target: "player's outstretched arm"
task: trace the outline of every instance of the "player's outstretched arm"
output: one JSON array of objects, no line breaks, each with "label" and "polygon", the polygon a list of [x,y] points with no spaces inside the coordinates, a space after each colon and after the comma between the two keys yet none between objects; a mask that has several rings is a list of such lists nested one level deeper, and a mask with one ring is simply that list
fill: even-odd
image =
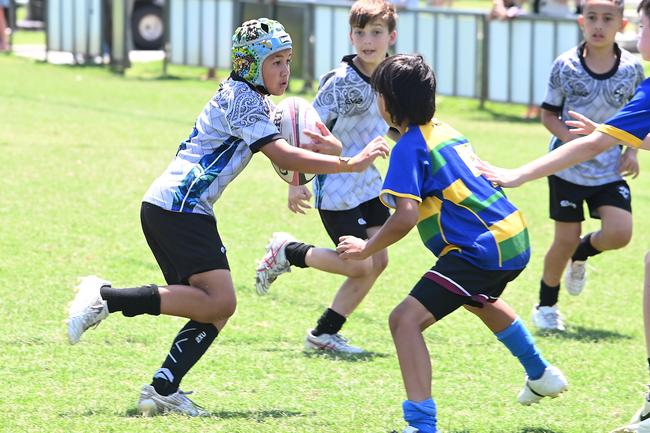
[{"label": "player's outstretched arm", "polygon": [[359,172],[364,170],[378,157],[386,157],[389,152],[388,146],[382,137],[378,137],[366,146],[360,153],[349,159],[335,156],[322,154],[289,145],[284,139],[278,139],[268,143],[261,148],[261,152],[282,169],[312,173],[325,174],[345,172]]},{"label": "player's outstretched arm", "polygon": [[487,179],[505,187],[517,187],[529,181],[545,177],[581,162],[588,160],[612,146],[617,144],[617,140],[609,135],[596,131],[586,136],[581,137],[563,145],[549,153],[535,160],[515,169],[506,169],[494,166],[483,161],[478,161],[477,166]]},{"label": "player's outstretched arm", "polygon": [[343,236],[339,238],[339,243],[336,249],[342,259],[362,260],[373,255],[377,252],[384,249],[400,240],[416,225],[419,215],[419,203],[415,200],[408,198],[396,197],[396,209],[379,231],[367,241],[351,236]]}]

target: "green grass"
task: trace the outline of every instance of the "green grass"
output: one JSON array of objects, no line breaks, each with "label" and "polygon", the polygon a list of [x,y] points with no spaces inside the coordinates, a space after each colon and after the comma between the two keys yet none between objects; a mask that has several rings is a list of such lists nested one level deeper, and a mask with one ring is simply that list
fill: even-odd
[{"label": "green grass", "polygon": [[[268,298],[257,297],[253,285],[254,265],[272,231],[288,230],[303,240],[325,246],[330,244],[315,212],[296,217],[286,209],[286,188],[264,156],[258,154],[216,205],[220,232],[227,247],[239,300],[238,311],[214,345],[183,383],[213,415],[201,420],[172,416],[144,419],[133,415],[139,389],[158,367],[183,319],[145,316],[129,319],[116,315],[85,335],[79,346],[67,346],[63,321],[77,276],[95,273],[111,280],[117,287],[163,281],[139,228],[139,204],[145,190],[167,165],[181,140],[189,134],[195,117],[218,85],[193,76],[160,78],[133,70],[125,77],[113,75],[103,68],[54,66],[0,55],[0,164],[2,168],[0,210],[0,380],[5,390],[0,401],[0,432],[104,432],[351,433],[386,432],[401,426],[402,383],[387,324],[387,315],[435,260],[421,244],[415,232],[390,249],[390,266],[344,329],[346,335],[370,351],[366,357],[348,358],[308,355],[301,351],[303,336],[330,301],[342,278],[307,270],[296,270],[278,280]],[[629,247],[593,258],[588,289],[577,299],[561,293],[561,306],[571,326],[565,335],[536,337],[545,356],[565,371],[572,387],[564,397],[525,409],[514,401],[524,375],[516,360],[469,314],[462,310],[429,329],[425,334],[433,364],[433,390],[439,409],[440,427],[447,433],[568,433],[605,432],[626,420],[638,406],[647,381],[641,311],[642,257],[650,242],[645,216],[650,212],[650,180],[646,171],[633,184],[636,233]],[[438,116],[466,134],[484,159],[513,167],[545,152],[548,135],[539,123],[520,120],[524,107],[491,104],[479,111],[477,101],[440,97]],[[544,180],[508,192],[528,218],[534,253],[528,269],[508,289],[504,296],[529,324],[529,310],[536,301],[543,256],[552,236],[552,224],[547,217],[547,194]],[[640,155],[642,168],[650,169],[648,154]],[[584,231],[599,227],[591,220]]]}]

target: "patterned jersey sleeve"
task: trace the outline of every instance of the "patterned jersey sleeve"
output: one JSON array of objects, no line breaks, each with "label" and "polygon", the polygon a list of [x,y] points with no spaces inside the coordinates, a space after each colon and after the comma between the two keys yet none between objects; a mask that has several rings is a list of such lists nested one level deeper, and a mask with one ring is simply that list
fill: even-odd
[{"label": "patterned jersey sleeve", "polygon": [[318,92],[315,99],[312,104],[324,124],[331,130],[339,114],[339,111],[335,92],[336,82],[335,71],[332,71],[324,75],[320,82]]},{"label": "patterned jersey sleeve", "polygon": [[396,144],[391,153],[388,169],[385,178],[382,190],[379,197],[384,205],[391,208],[396,208],[396,197],[401,197],[410,198],[422,203],[422,194],[425,164],[420,159],[417,152],[406,143],[401,142],[401,146]]},{"label": "patterned jersey sleeve", "polygon": [[645,78],[645,74],[644,69],[640,62],[637,61],[635,64],[635,74],[636,72],[634,87],[638,88],[644,80]]},{"label": "patterned jersey sleeve", "polygon": [[270,104],[266,104],[262,98],[253,92],[242,92],[235,95],[226,111],[225,117],[230,126],[232,135],[239,137],[249,146],[252,152],[257,152],[264,145],[281,137],[278,129],[273,122],[270,116]]},{"label": "patterned jersey sleeve", "polygon": [[546,94],[541,108],[554,112],[561,113],[565,97],[561,83],[561,73],[563,62],[561,58],[557,58],[554,62],[552,66],[547,86]]},{"label": "patterned jersey sleeve", "polygon": [[638,88],[633,98],[618,113],[608,120],[600,125],[597,130],[618,139],[622,142],[636,148],[640,147],[648,134],[650,134],[650,79],[646,79]]}]

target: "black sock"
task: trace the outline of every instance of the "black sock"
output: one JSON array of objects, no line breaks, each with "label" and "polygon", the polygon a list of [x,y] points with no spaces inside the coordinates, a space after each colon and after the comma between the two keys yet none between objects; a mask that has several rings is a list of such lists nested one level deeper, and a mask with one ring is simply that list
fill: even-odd
[{"label": "black sock", "polygon": [[335,334],[339,332],[347,318],[341,315],[328,307],[322,315],[318,320],[316,328],[312,332],[313,335],[318,336],[324,334]]},{"label": "black sock", "polygon": [[560,286],[559,284],[556,286],[550,286],[546,284],[542,279],[540,282],[540,288],[539,297],[540,301],[538,306],[554,306],[558,302]]},{"label": "black sock", "polygon": [[288,261],[291,265],[299,267],[304,268],[308,267],[305,262],[305,257],[307,253],[315,245],[311,245],[300,242],[289,242],[285,247],[285,254]]},{"label": "black sock", "polygon": [[588,257],[594,256],[602,252],[593,247],[590,241],[591,237],[593,233],[589,233],[582,238],[579,245],[576,249],[571,259],[573,261],[586,261]]},{"label": "black sock", "polygon": [[185,375],[196,363],[206,351],[218,335],[218,329],[212,324],[201,323],[191,320],[179,331],[175,338],[166,359],[159,370],[155,373],[151,384],[159,395],[169,395],[177,391],[181,381]]},{"label": "black sock", "polygon": [[100,289],[100,295],[107,303],[109,312],[121,311],[124,316],[131,317],[143,314],[160,315],[160,294],[156,285],[151,285],[134,288],[117,289],[111,287],[105,286]]}]

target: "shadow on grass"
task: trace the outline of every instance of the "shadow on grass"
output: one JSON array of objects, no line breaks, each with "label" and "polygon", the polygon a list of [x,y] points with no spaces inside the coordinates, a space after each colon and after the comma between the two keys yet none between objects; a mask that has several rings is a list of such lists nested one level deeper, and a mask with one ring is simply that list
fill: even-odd
[{"label": "shadow on grass", "polygon": [[[239,411],[209,411],[209,414],[205,417],[200,417],[203,418],[234,419],[242,419],[253,420],[258,422],[262,422],[266,419],[275,419],[295,417],[306,416],[304,413],[296,411],[276,409],[278,410],[261,410]],[[127,417],[141,417],[136,408],[128,409],[124,414]],[[170,416],[183,416],[181,415],[172,415]]]},{"label": "shadow on grass", "polygon": [[543,427],[523,427],[519,433],[562,433],[562,431],[556,430],[551,429]]},{"label": "shadow on grass", "polygon": [[543,336],[547,336],[559,339],[579,341],[590,341],[594,342],[620,340],[628,340],[632,338],[631,336],[614,331],[589,328],[581,326],[571,326],[565,332],[549,331],[537,331],[535,335]]},{"label": "shadow on grass", "polygon": [[[524,427],[517,433],[562,433],[562,431],[554,430],[546,428],[540,427]],[[444,433],[472,433],[470,429],[450,430],[446,430],[445,428]]]},{"label": "shadow on grass", "polygon": [[525,118],[522,114],[517,115],[511,114],[506,113],[486,107],[478,110],[479,113],[488,115],[490,120],[497,122],[515,123],[524,124],[539,124],[541,119],[537,118]]},{"label": "shadow on grass", "polygon": [[340,353],[328,351],[322,351],[304,350],[303,355],[308,358],[321,358],[351,362],[359,362],[370,361],[376,358],[386,358],[390,356],[384,353],[374,352],[365,352],[358,354],[350,354]]}]

